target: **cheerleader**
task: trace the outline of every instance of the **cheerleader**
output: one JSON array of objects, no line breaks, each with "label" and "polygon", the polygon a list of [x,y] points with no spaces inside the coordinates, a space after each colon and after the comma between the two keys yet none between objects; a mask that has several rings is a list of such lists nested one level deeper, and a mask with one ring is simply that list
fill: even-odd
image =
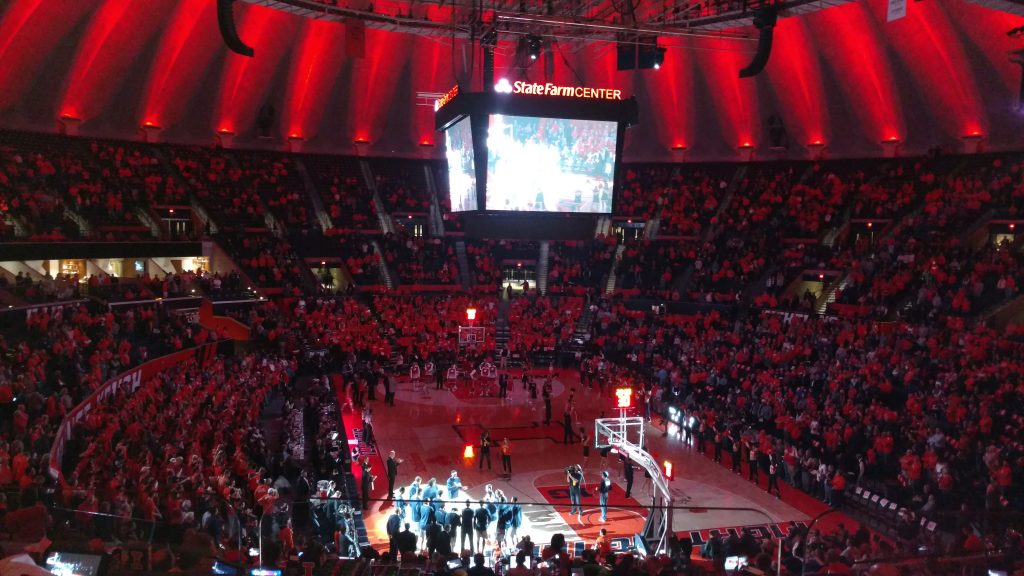
[{"label": "cheerleader", "polygon": [[420,384],[419,380],[421,375],[421,370],[419,364],[414,362],[411,365],[409,369],[409,378],[413,385],[414,390],[419,391],[420,389]]},{"label": "cheerleader", "polygon": [[446,380],[448,381],[450,390],[454,392],[458,387],[459,370],[458,365],[454,364],[448,368],[446,375]]}]

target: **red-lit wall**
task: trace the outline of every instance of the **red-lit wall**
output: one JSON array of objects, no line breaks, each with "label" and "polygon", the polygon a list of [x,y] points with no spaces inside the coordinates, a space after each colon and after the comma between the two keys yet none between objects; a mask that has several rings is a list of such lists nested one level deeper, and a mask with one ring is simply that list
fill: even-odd
[{"label": "red-lit wall", "polygon": [[[444,92],[472,67],[479,86],[480,60],[463,40],[450,47],[446,40],[367,30],[365,58],[346,56],[346,28],[341,24],[304,19],[239,2],[235,10],[240,35],[257,50],[253,60],[228,53],[220,40],[213,1],[203,0],[149,0],[142,6],[135,0],[10,0],[0,18],[0,127],[54,131],[60,114],[81,118],[83,135],[136,138],[144,121],[161,126],[166,140],[209,143],[218,129],[234,132],[236,145],[250,147],[283,146],[288,135],[305,137],[307,150],[350,153],[355,139],[369,140],[369,154],[419,156],[422,143],[437,143],[430,107],[417,105],[416,92]],[[661,71],[615,71],[615,53],[606,45],[591,45],[581,50],[559,47],[549,68],[540,60],[527,70],[512,69],[509,57],[498,57],[497,76],[617,88],[638,98],[642,124],[629,132],[625,155],[632,160],[669,160],[672,146],[686,146],[689,160],[737,159],[737,146],[749,143],[765,158],[767,118],[777,114],[787,127],[793,157],[808,153],[803,146],[821,140],[831,156],[868,156],[881,154],[880,140],[898,138],[907,154],[938,145],[956,146],[964,134],[983,133],[988,148],[1024,148],[1024,115],[1015,110],[1020,71],[1005,54],[1024,45],[1004,33],[1024,20],[956,0],[933,0],[908,4],[908,17],[893,23],[885,22],[886,0],[867,0],[779,21],[773,55],[763,75],[741,80],[736,73],[749,61],[755,43],[712,39],[685,39],[685,47],[670,49]],[[270,143],[254,139],[255,115],[267,103],[274,105],[277,139]]]}]

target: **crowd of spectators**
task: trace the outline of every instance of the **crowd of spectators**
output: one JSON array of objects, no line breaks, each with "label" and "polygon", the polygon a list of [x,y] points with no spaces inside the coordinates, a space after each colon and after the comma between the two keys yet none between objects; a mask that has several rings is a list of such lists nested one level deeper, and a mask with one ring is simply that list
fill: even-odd
[{"label": "crowd of spectators", "polygon": [[380,243],[385,254],[388,267],[397,274],[399,282],[403,285],[429,285],[458,283],[459,277],[458,264],[454,243],[438,238],[426,238],[414,235],[404,230],[396,235],[386,235]]},{"label": "crowd of spectators", "polygon": [[304,159],[334,227],[343,230],[379,229],[372,191],[366,185],[357,159],[349,158],[311,156]]},{"label": "crowd of spectators", "polygon": [[[164,526],[171,541],[181,540],[186,530],[202,530],[213,546],[236,549],[239,540],[254,541],[260,510],[270,508],[273,495],[267,496],[266,471],[267,455],[259,419],[267,393],[288,381],[295,366],[264,354],[251,354],[236,358],[219,357],[206,364],[193,360],[155,376],[128,394],[115,396],[88,414],[73,434],[64,464],[67,486],[61,494],[62,506],[76,510],[75,521],[83,532],[106,538],[133,539],[131,518]],[[90,511],[114,516],[91,516]]]},{"label": "crowd of spectators", "polygon": [[387,210],[393,213],[428,213],[430,208],[430,200],[425,183],[422,163],[413,161],[376,159],[371,162],[371,168],[374,175],[377,191]]},{"label": "crowd of spectators", "polygon": [[618,267],[619,282],[615,286],[626,290],[636,290],[645,295],[658,297],[668,300],[674,300],[676,281],[690,263],[695,262],[697,255],[696,243],[682,241],[645,240],[627,243]]},{"label": "crowd of spectators", "polygon": [[[466,308],[476,308],[477,314],[473,325],[493,328],[497,315],[496,298],[487,296],[476,297],[460,294],[430,296],[426,295],[396,296],[382,294],[374,297],[373,306],[381,321],[381,330],[387,338],[395,344],[395,350],[411,358],[428,359],[435,353],[454,354],[458,349],[458,334],[460,325],[466,325]],[[492,338],[485,343],[485,349],[493,348],[494,343]]]},{"label": "crowd of spectators", "polygon": [[257,189],[252,180],[221,150],[195,146],[166,148],[173,156],[172,163],[198,199],[206,208],[219,227],[231,230],[257,229],[266,228],[265,210]]},{"label": "crowd of spectators", "polygon": [[521,296],[512,300],[508,313],[508,319],[511,335],[509,346],[510,351],[524,356],[538,352],[548,352],[561,350],[567,347],[575,331],[577,321],[582,314],[584,298],[576,296],[564,296],[560,297],[548,296]]},{"label": "crowd of spectators", "polygon": [[[777,465],[781,479],[834,505],[841,506],[845,493],[855,485],[870,487],[916,515],[936,519],[946,530],[1006,528],[996,518],[1024,510],[1018,487],[1024,464],[1024,446],[1019,439],[1024,423],[1016,407],[1021,403],[1021,341],[954,317],[931,317],[920,323],[877,324],[873,321],[765,312],[750,316],[739,325],[716,312],[701,316],[660,316],[627,310],[623,305],[605,302],[592,323],[592,341],[608,357],[639,369],[654,383],[665,405],[680,406],[695,424],[680,431],[703,450],[740,470],[752,460],[764,486],[770,466]],[[918,535],[913,531],[904,538],[910,543]],[[988,519],[977,515],[978,510],[993,514]]]},{"label": "crowd of spectators", "polygon": [[485,286],[492,286],[497,284],[502,275],[500,260],[496,257],[493,249],[497,242],[492,240],[490,241],[465,241],[466,252],[474,282],[478,285]]},{"label": "crowd of spectators", "polygon": [[247,234],[239,236],[226,234],[221,235],[218,239],[225,248],[236,257],[238,263],[258,286],[277,288],[294,288],[303,286],[303,265],[298,255],[286,239],[276,237],[268,233],[262,234]]},{"label": "crowd of spectators", "polygon": [[20,271],[10,279],[7,274],[0,274],[0,289],[10,292],[23,302],[30,304],[53,302],[76,299],[81,297],[81,290],[78,275],[60,273],[55,278],[48,274],[35,281],[30,275]]},{"label": "crowd of spectators", "polygon": [[8,317],[0,334],[0,419],[0,486],[37,487],[44,485],[50,446],[62,417],[109,378],[152,357],[209,341],[215,336],[205,329],[189,324],[185,317],[166,314],[153,307],[134,308],[117,312],[101,310],[79,303],[61,307],[35,310],[25,318],[24,324]]},{"label": "crowd of spectators", "polygon": [[188,204],[187,191],[183,185],[168,173],[151,148],[139,144],[126,142],[90,141],[89,148],[100,169],[100,178],[105,182],[115,182],[123,190],[127,192],[131,203],[143,207],[184,205]]},{"label": "crowd of spectators", "polygon": [[605,279],[611,268],[615,254],[615,242],[613,238],[588,241],[553,241],[549,244],[548,289],[555,292],[570,288],[599,288],[601,281]]},{"label": "crowd of spectators", "polygon": [[292,159],[286,156],[280,156],[257,153],[236,153],[241,170],[238,187],[255,189],[262,198],[270,212],[277,218],[282,225],[289,227],[304,227],[309,225],[312,209],[305,190],[305,186]]}]

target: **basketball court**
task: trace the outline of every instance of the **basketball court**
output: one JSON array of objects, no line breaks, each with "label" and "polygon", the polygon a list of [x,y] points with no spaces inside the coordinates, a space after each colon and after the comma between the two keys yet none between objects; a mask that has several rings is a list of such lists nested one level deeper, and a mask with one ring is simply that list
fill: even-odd
[{"label": "basketball court", "polygon": [[[531,400],[518,382],[519,370],[511,370],[517,381],[509,390],[509,398],[469,397],[443,390],[414,390],[411,383],[400,383],[395,408],[375,405],[375,430],[379,450],[370,459],[385,458],[390,449],[403,459],[396,486],[408,485],[418,475],[426,482],[434,477],[442,486],[452,470],[457,470],[471,500],[481,500],[488,484],[523,503],[524,526],[519,529],[519,537],[529,534],[534,542],[546,544],[554,533],[564,533],[568,541],[591,544],[602,526],[616,541],[616,547],[629,544],[634,534],[642,529],[657,488],[638,466],[631,496],[626,498],[621,464],[615,452],[608,457],[607,468],[615,485],[609,497],[608,521],[601,524],[596,489],[601,470],[600,452],[592,447],[585,463],[581,444],[562,445],[562,417],[569,393],[573,390],[578,419],[572,425],[577,431],[581,425],[593,436],[595,418],[616,416],[615,399],[609,390],[601,397],[596,390],[580,389],[576,370],[555,370],[554,377],[551,424],[543,425],[543,402]],[[794,527],[806,524],[825,505],[785,486],[782,500],[766,493],[763,482],[757,486],[678,439],[663,437],[663,429],[645,423],[646,448],[657,462],[672,461],[675,473],[668,485],[673,507],[671,530],[681,536],[690,536],[698,543],[716,530],[725,535],[730,529],[744,529],[764,538],[781,537]],[[570,515],[565,468],[572,464],[583,464],[588,495],[583,498],[583,515]],[[365,518],[370,541],[379,547],[387,544],[385,525],[392,506],[386,503],[373,503]],[[478,437],[484,428],[490,431],[493,443],[490,467],[479,461]],[[499,442],[506,436],[512,443],[512,476],[502,475]],[[382,474],[375,484],[374,497],[386,498],[386,481]],[[462,508],[466,495],[447,507]],[[473,457],[466,457],[466,446],[473,446]],[[832,521],[852,522],[837,514]],[[374,470],[384,470],[381,462],[374,461]],[[549,372],[545,369],[536,371],[541,378]]]}]

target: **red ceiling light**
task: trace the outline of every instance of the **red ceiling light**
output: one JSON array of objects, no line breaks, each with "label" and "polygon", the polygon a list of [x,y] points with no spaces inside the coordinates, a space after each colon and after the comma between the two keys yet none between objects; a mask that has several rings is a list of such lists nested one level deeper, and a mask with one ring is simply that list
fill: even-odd
[{"label": "red ceiling light", "polygon": [[433,142],[431,142],[427,140],[422,140],[419,145],[422,147],[428,147],[426,148],[432,147],[434,146]]},{"label": "red ceiling light", "polygon": [[466,311],[466,316],[468,321],[474,321],[476,318],[477,310],[474,308],[467,308]]},{"label": "red ceiling light", "polygon": [[752,143],[748,141],[744,141],[739,147],[739,148],[744,149],[754,148],[753,147]]},{"label": "red ceiling light", "polygon": [[816,139],[810,143],[810,146],[823,146],[824,144],[822,140],[820,139]]},{"label": "red ceiling light", "polygon": [[159,128],[159,125],[154,121],[150,120],[146,120],[143,124],[144,127],[149,128]]},{"label": "red ceiling light", "polygon": [[352,141],[356,144],[368,144],[370,140],[362,136],[358,136],[360,137],[357,137]]},{"label": "red ceiling light", "polygon": [[293,132],[294,133],[289,134],[288,138],[291,140],[301,140],[303,139],[301,135]]},{"label": "red ceiling light", "polygon": [[676,151],[686,151],[688,147],[684,144],[676,144],[671,147],[671,150]]},{"label": "red ceiling light", "polygon": [[230,129],[226,127],[222,127],[217,130],[218,135],[219,134],[224,135],[234,135],[234,132]]}]

